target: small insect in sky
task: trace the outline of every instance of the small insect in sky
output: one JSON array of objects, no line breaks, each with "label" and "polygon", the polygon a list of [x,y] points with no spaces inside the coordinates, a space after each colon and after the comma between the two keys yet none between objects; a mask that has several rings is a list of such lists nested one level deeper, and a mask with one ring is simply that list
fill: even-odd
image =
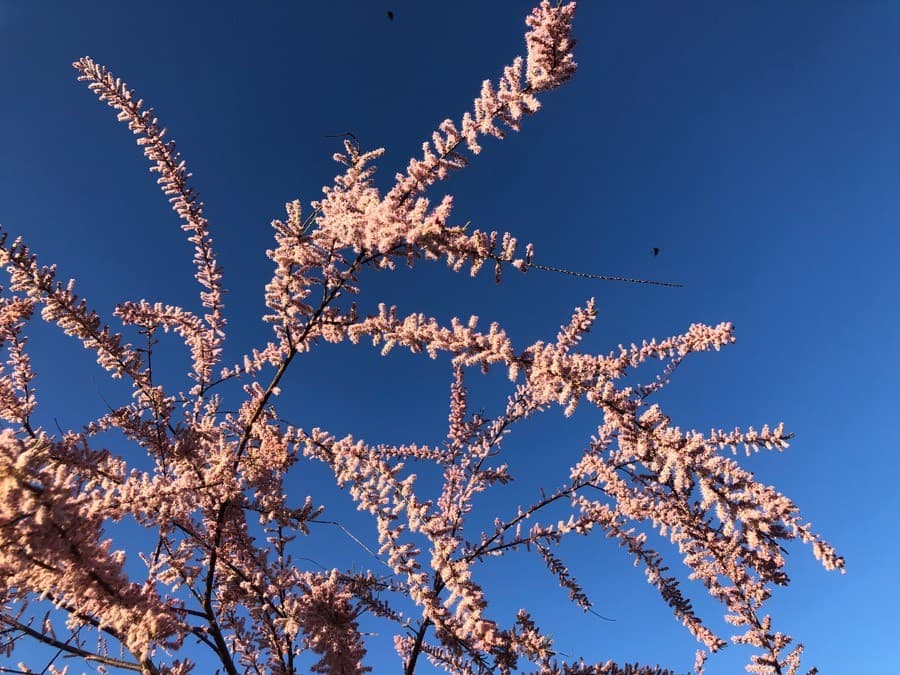
[{"label": "small insect in sky", "polygon": [[394,13],[391,11],[387,11],[386,13],[387,19],[393,21],[394,19]]},{"label": "small insect in sky", "polygon": [[653,247],[652,250],[654,257],[659,255],[660,251],[660,248],[656,247]]}]

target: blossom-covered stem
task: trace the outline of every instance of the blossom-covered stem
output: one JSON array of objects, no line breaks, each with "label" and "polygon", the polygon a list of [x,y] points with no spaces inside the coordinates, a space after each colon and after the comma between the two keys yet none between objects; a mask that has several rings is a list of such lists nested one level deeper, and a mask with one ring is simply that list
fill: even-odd
[{"label": "blossom-covered stem", "polygon": [[148,660],[141,662],[130,662],[99,654],[85,650],[66,642],[61,641],[34,629],[28,625],[8,616],[0,615],[0,622],[42,643],[71,655],[80,657],[86,661],[92,662],[141,673],[158,674],[158,669]]},{"label": "blossom-covered stem", "polygon": [[87,56],[72,64],[79,73],[79,81],[87,81],[89,89],[110,106],[118,111],[117,120],[127,122],[130,130],[139,137],[137,142],[153,165],[150,170],[160,174],[158,181],[177,214],[184,222],[182,228],[190,234],[189,241],[195,245],[194,263],[197,269],[196,278],[204,290],[200,293],[202,304],[210,311],[204,316],[208,329],[198,339],[199,343],[193,366],[198,382],[198,393],[201,398],[210,381],[212,369],[220,358],[225,326],[221,281],[221,272],[214,253],[207,220],[203,215],[203,206],[194,190],[187,183],[191,175],[176,149],[174,141],[164,141],[166,130],[160,127],[152,109],[141,110],[144,101],[134,99],[134,92],[121,80]]},{"label": "blossom-covered stem", "polygon": [[123,345],[120,335],[111,333],[108,327],[104,326],[96,312],[88,309],[87,304],[74,293],[74,280],[64,287],[56,281],[54,267],[39,267],[36,258],[19,238],[10,245],[7,244],[7,233],[1,233],[0,238],[0,265],[6,265],[11,277],[11,289],[24,292],[32,301],[45,305],[41,315],[45,321],[57,323],[66,333],[80,339],[86,348],[97,351],[98,363],[115,377],[129,376],[139,388],[146,388],[146,376],[142,369],[141,359],[129,344]]},{"label": "blossom-covered stem", "polygon": [[[48,594],[47,598],[84,624],[91,625],[99,631],[108,635],[124,646],[126,640],[121,633],[109,626],[103,626],[97,618],[79,611],[68,603],[52,594]],[[129,667],[149,675],[158,675],[160,671],[149,657],[142,659],[132,652],[130,653],[137,659]],[[69,647],[78,649],[79,655],[88,660],[96,661],[117,667],[128,668],[129,666],[116,665],[107,661],[108,655],[93,652],[75,647],[70,643],[66,643]],[[46,644],[59,648],[58,641],[53,636],[42,633],[35,635],[33,629],[28,634]],[[21,623],[14,619],[10,619],[4,616],[0,616],[0,621],[7,622],[21,630]]]},{"label": "blossom-covered stem", "polygon": [[535,94],[555,88],[570,79],[576,67],[572,54],[575,42],[571,37],[571,23],[575,8],[574,2],[553,7],[545,0],[525,19],[530,28],[525,37],[527,48],[527,65],[520,56],[505,70],[496,93],[489,79],[484,81],[481,94],[474,103],[474,116],[467,112],[463,118],[461,131],[457,130],[452,120],[445,120],[433,135],[435,154],[427,141],[423,146],[424,161],[411,160],[405,177],[398,173],[397,183],[385,199],[396,208],[403,206],[410,198],[448,175],[448,170],[465,166],[467,162],[457,151],[464,142],[475,155],[482,150],[476,139],[480,135],[491,135],[502,139],[504,135],[494,122],[498,117],[512,130],[519,131],[519,122],[524,113],[535,113],[540,106]]},{"label": "blossom-covered stem", "polygon": [[[0,624],[7,624],[11,630],[17,630],[42,643],[55,648],[62,649],[61,645],[65,644],[67,648],[62,650],[72,654],[76,655],[88,661],[95,661],[118,667],[144,672],[142,668],[150,672],[155,672],[153,663],[148,659],[132,662],[116,659],[111,659],[105,655],[80,648],[67,642],[63,643],[56,639],[54,635],[36,630],[12,617],[0,614]],[[117,641],[124,642],[122,635],[109,627],[103,627],[97,619],[78,610],[51,594],[47,594],[47,598],[60,608],[64,610],[80,621],[105,633]],[[33,564],[37,566],[45,565],[41,560],[33,559]]]},{"label": "blossom-covered stem", "polygon": [[271,398],[278,389],[281,380],[300,348],[309,338],[320,321],[327,307],[340,295],[342,290],[359,268],[384,254],[365,255],[360,253],[334,286],[323,289],[323,297],[319,305],[298,335],[294,336],[288,324],[284,326],[284,340],[283,357],[276,371],[265,390],[255,403],[244,426],[235,459],[235,469],[252,437],[254,426]]},{"label": "blossom-covered stem", "polygon": [[[253,435],[253,429],[271,397],[278,389],[279,383],[298,352],[298,345],[306,339],[324,309],[340,292],[342,283],[332,288],[323,298],[322,302],[295,343],[290,332],[286,331],[288,349],[266,389],[255,403],[249,417],[244,426],[244,431],[235,453],[233,468],[236,470]],[[215,621],[212,605],[212,597],[215,586],[215,579],[219,552],[222,542],[223,527],[227,513],[234,503],[228,499],[220,504],[215,521],[212,547],[210,549],[203,603],[204,608],[211,621]],[[213,634],[217,644],[224,655],[228,652],[220,631],[216,630]],[[365,260],[361,254],[350,268],[355,269]],[[230,660],[225,664],[229,673],[233,673],[234,667]],[[349,278],[350,274],[343,276],[343,282]]]}]

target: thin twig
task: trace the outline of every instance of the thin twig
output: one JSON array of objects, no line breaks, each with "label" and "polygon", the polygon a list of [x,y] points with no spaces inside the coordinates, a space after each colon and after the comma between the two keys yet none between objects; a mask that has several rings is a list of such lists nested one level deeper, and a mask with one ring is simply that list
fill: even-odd
[{"label": "thin twig", "polygon": [[641,279],[617,276],[596,274],[573,271],[555,267],[533,263],[527,263],[525,267],[539,270],[558,273],[576,277],[606,281],[614,281],[641,284],[662,286],[669,287],[683,287],[683,284],[675,282],[669,282]]}]

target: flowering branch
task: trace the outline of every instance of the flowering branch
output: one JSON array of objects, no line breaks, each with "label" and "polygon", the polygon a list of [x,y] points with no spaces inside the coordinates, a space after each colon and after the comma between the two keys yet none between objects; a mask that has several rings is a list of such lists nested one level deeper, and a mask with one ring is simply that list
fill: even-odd
[{"label": "flowering branch", "polygon": [[[10,275],[10,287],[0,290],[0,420],[0,655],[9,656],[27,639],[87,661],[146,674],[185,675],[196,669],[192,660],[175,658],[190,637],[224,672],[361,674],[368,671],[363,613],[391,626],[404,673],[413,674],[422,656],[452,673],[509,673],[536,665],[542,674],[627,673],[657,675],[672,672],[659,666],[584,662],[561,653],[524,607],[511,618],[493,610],[478,572],[487,558],[533,549],[577,606],[597,613],[556,547],[567,537],[600,532],[626,549],[678,618],[705,648],[698,651],[695,672],[727,641],[706,626],[666,561],[673,550],[740,631],[730,641],[753,646],[750,672],[797,673],[802,647],[774,628],[764,609],[774,587],[787,584],[783,543],[795,539],[808,544],[826,569],[844,571],[844,559],[812,530],[792,501],[742,468],[726,451],[785,450],[791,437],[781,425],[703,433],[674,426],[655,399],[688,356],[719,349],[734,342],[733,326],[692,324],[681,334],[599,355],[578,350],[598,314],[592,298],[551,338],[522,347],[496,322],[480,329],[478,318],[441,320],[381,303],[367,312],[354,301],[365,274],[421,259],[444,260],[453,271],[492,264],[498,283],[504,266],[561,272],[589,278],[671,284],[572,272],[534,263],[531,244],[520,254],[515,236],[451,226],[452,196],[443,196],[433,208],[425,193],[448,175],[481,151],[480,136],[502,137],[540,107],[538,96],[561,85],[574,74],[573,4],[543,2],[527,16],[526,55],[513,60],[497,82],[487,81],[459,124],[446,119],[383,196],[375,184],[373,162],[384,150],[363,151],[352,133],[335,159],[345,167],[306,217],[299,200],[287,203],[285,220],[274,220],[273,276],[264,290],[272,341],[252,348],[231,367],[220,366],[225,334],[222,278],[208,224],[184,163],[155,117],[123,82],[87,56],[74,64],[82,81],[129,124],[191,241],[203,315],[160,302],[122,302],[114,315],[146,340],[146,349],[135,348],[114,331],[21,242],[0,234],[0,263]],[[377,345],[384,356],[397,347],[449,361],[452,371],[446,440],[437,446],[420,443],[379,444],[315,427],[293,426],[278,413],[277,403],[288,369],[323,342]],[[111,377],[131,380],[134,398],[73,430],[52,435],[33,422],[38,403],[25,331],[38,305],[44,318],[91,350]],[[485,493],[501,494],[514,479],[503,442],[520,422],[557,406],[568,417],[581,405],[593,406],[601,422],[557,488],[510,510],[482,531],[471,524]],[[297,502],[285,486],[289,471],[304,461],[321,462],[373,523],[378,553],[352,535],[389,573],[322,568],[309,553],[317,541],[309,523],[335,524],[309,496]],[[154,380],[153,346],[158,332],[173,332],[190,353],[190,391],[169,393]],[[502,369],[512,386],[504,410],[494,418],[471,411],[466,381],[472,370]],[[139,575],[106,535],[111,525],[127,522],[148,532]],[[106,431],[147,453],[148,463],[97,445]],[[441,485],[429,498],[411,466],[436,466]],[[628,386],[622,381],[652,360],[664,362],[658,374]],[[239,380],[244,393],[231,405],[217,384]],[[671,541],[669,553],[648,547],[650,530]],[[79,636],[84,628],[103,638],[92,651]],[[120,659],[107,655],[107,639],[121,648]],[[34,626],[40,609],[48,610],[40,630]],[[545,520],[551,508],[564,516]]]},{"label": "flowering branch", "polygon": [[190,233],[189,240],[195,247],[194,262],[197,269],[196,278],[203,288],[200,295],[203,306],[209,310],[204,317],[206,331],[193,330],[187,342],[194,353],[193,371],[198,383],[197,392],[202,396],[209,383],[212,370],[220,357],[225,324],[221,283],[221,270],[216,261],[209,232],[209,225],[202,213],[202,203],[198,201],[197,193],[188,185],[189,173],[173,142],[164,140],[166,130],[159,125],[152,109],[141,110],[144,101],[134,99],[134,92],[105,68],[87,56],[72,64],[80,74],[77,80],[89,82],[88,87],[99,99],[118,111],[117,120],[128,123],[129,129],[139,137],[137,142],[153,165],[150,170],[159,174],[158,182],[176,212],[184,222],[181,228]]}]

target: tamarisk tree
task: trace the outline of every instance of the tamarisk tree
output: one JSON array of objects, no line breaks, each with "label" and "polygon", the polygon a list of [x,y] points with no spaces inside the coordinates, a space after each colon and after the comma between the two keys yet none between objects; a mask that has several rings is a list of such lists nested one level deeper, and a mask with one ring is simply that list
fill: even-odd
[{"label": "tamarisk tree", "polygon": [[[369,672],[363,612],[393,633],[399,670],[411,675],[426,659],[452,673],[668,673],[662,666],[589,662],[561,653],[525,607],[514,616],[494,616],[476,570],[487,558],[529,550],[538,553],[576,604],[588,611],[593,605],[558,553],[559,543],[574,534],[616,539],[698,643],[696,670],[727,641],[704,623],[646,533],[667,536],[691,576],[722,604],[736,631],[730,640],[754,646],[749,672],[798,673],[802,647],[774,628],[765,606],[774,586],[787,584],[783,543],[796,538],[809,545],[826,569],[843,571],[844,560],[809,528],[790,499],[757,480],[731,456],[738,450],[784,449],[790,437],[781,426],[701,433],[675,427],[653,398],[689,354],[719,349],[735,341],[731,324],[691,325],[683,334],[602,355],[579,352],[579,343],[597,317],[593,299],[577,309],[553,341],[518,347],[498,324],[481,329],[476,317],[443,324],[424,313],[405,314],[383,304],[366,312],[352,301],[365,275],[442,259],[454,272],[491,267],[498,283],[505,267],[522,274],[540,267],[512,234],[468,229],[453,222],[450,195],[432,203],[425,193],[480,151],[483,136],[502,138],[540,108],[539,96],[567,82],[575,71],[571,30],[576,5],[543,2],[527,16],[526,53],[507,66],[497,82],[485,81],[472,109],[456,121],[446,119],[385,194],[375,187],[373,163],[383,150],[365,151],[351,134],[335,159],[345,167],[307,214],[295,200],[274,226],[273,275],[264,290],[272,341],[250,348],[236,364],[222,362],[227,329],[222,279],[207,221],[184,162],[153,113],[121,80],[86,56],[74,64],[80,80],[129,125],[193,245],[201,312],[150,301],[122,302],[114,311],[124,330],[148,337],[146,349],[130,345],[21,241],[1,235],[0,261],[10,276],[0,299],[0,339],[6,353],[0,385],[0,650],[22,672],[65,672],[61,662],[24,663],[30,645],[44,644],[46,653],[81,659],[102,670],[178,675],[213,666],[223,673]],[[293,424],[276,403],[286,371],[322,343],[365,342],[447,360],[452,369],[446,442],[435,446],[414,442],[390,446]],[[517,423],[558,405],[569,416],[580,403],[597,407],[600,422],[564,481],[512,513],[499,513],[486,530],[470,526],[475,497],[512,482],[501,443]],[[25,335],[35,312],[89,349],[109,376],[131,383],[133,397],[76,429],[47,429],[36,422],[38,399]],[[292,467],[321,462],[375,524],[384,569],[309,569],[315,545],[309,526],[322,518],[323,506],[284,489]],[[152,335],[175,333],[190,353],[189,390],[169,391],[153,377]],[[468,409],[466,377],[499,368],[508,376],[511,390],[503,413],[493,418]],[[148,533],[139,575],[107,536],[113,524],[128,520]],[[432,465],[441,477],[438,495],[426,499],[412,467]],[[111,430],[141,450],[142,464],[101,444]],[[663,371],[635,385],[642,362],[663,361]],[[231,381],[240,382],[241,400],[225,395]],[[567,508],[568,518],[545,520],[550,509]]]}]

